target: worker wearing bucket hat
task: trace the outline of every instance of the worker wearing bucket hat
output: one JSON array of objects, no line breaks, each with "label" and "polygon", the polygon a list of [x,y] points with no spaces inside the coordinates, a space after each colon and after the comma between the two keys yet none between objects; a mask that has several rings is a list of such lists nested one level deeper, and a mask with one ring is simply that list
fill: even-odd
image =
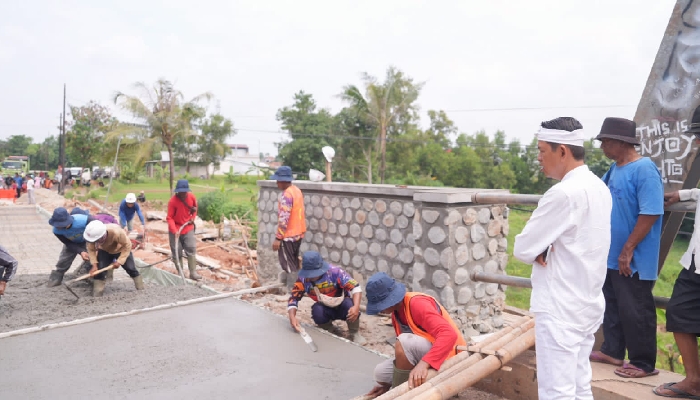
[{"label": "worker wearing bucket hat", "polygon": [[315,302],[312,307],[312,318],[319,327],[330,332],[334,331],[333,320],[343,320],[347,322],[350,339],[359,344],[365,344],[365,339],[359,334],[360,320],[361,287],[358,282],[340,267],[326,263],[318,252],[308,251],[303,254],[302,267],[298,274],[298,278],[292,289],[288,304],[288,314],[291,326],[295,329],[299,330],[299,324],[296,318],[296,314],[299,301],[307,294]]},{"label": "worker wearing bucket hat", "polygon": [[[612,194],[611,237],[607,261],[606,277],[602,290],[605,301],[603,324],[604,341],[599,350],[591,352],[590,360],[619,366],[613,373],[624,378],[640,378],[660,374],[655,367],[657,356],[657,340],[656,309],[652,290],[658,277],[658,265],[664,208],[664,187],[661,173],[651,158],[640,155],[634,147],[639,144],[636,134],[636,122],[627,119],[610,117],[604,120],[600,133],[596,139],[601,141],[601,148],[606,156],[614,162],[602,178]],[[623,362],[627,356],[630,362]]]},{"label": "worker wearing bucket hat", "polygon": [[200,280],[203,278],[196,272],[197,262],[196,264],[197,244],[195,236],[195,222],[197,215],[198,204],[195,195],[190,191],[188,180],[182,179],[177,181],[175,193],[168,202],[167,219],[169,235],[169,242],[174,265],[179,272],[182,267],[181,262],[183,249],[186,253],[189,272],[189,278],[193,280]]},{"label": "worker wearing bucket hat", "polygon": [[378,272],[369,279],[366,286],[367,306],[367,315],[374,315],[380,313],[390,314],[397,338],[395,349],[395,358],[378,364],[374,372],[375,380],[378,384],[366,395],[376,397],[396,386],[408,381],[411,388],[419,386],[425,382],[429,368],[438,370],[443,362],[457,354],[456,346],[467,345],[461,332],[444,307],[435,299],[427,294],[415,292],[407,292],[405,285],[396,281],[383,272]]},{"label": "worker wearing bucket hat", "polygon": [[89,223],[85,229],[84,237],[87,244],[87,248],[91,264],[91,268],[90,273],[93,278],[93,296],[98,297],[102,296],[104,292],[107,274],[106,271],[96,274],[97,269],[102,269],[110,265],[115,269],[122,267],[133,280],[137,290],[143,290],[144,286],[142,278],[136,268],[135,263],[131,249],[131,242],[126,233],[117,224],[105,224],[100,221],[96,220]]},{"label": "worker wearing bucket hat", "polygon": [[283,271],[280,275],[280,280],[290,288],[296,280],[296,274],[299,269],[299,253],[302,240],[306,231],[304,200],[303,194],[299,188],[292,184],[293,176],[291,168],[287,166],[281,166],[269,179],[277,181],[277,187],[283,191],[278,204],[278,224],[275,235],[275,239],[272,246],[273,250],[278,252],[279,263]]},{"label": "worker wearing bucket hat", "polygon": [[54,270],[50,272],[48,287],[52,287],[60,285],[66,272],[69,270],[76,256],[80,255],[83,261],[80,269],[89,269],[89,258],[84,237],[84,232],[88,223],[92,221],[92,217],[85,214],[70,214],[66,208],[59,207],[54,210],[52,215],[48,222],[52,226],[54,235],[63,243],[63,246]]},{"label": "worker wearing bucket hat", "polygon": [[135,215],[138,215],[142,226],[142,234],[145,234],[145,220],[139,205],[138,206],[136,197],[134,193],[128,193],[125,198],[121,202],[119,208],[119,218],[121,227],[126,228],[128,232],[133,231],[133,220]]}]

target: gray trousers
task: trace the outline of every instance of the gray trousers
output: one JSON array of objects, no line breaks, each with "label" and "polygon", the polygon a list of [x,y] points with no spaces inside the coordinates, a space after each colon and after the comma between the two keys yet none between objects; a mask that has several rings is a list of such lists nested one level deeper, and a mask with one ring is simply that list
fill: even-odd
[{"label": "gray trousers", "polygon": [[35,190],[27,190],[28,196],[28,204],[36,204],[35,197]]},{"label": "gray trousers", "polygon": [[[64,245],[58,259],[56,266],[56,271],[64,275],[70,268],[76,256],[79,256],[79,253],[74,252]],[[80,268],[87,268],[88,272],[91,267],[90,261],[84,261]]]},{"label": "gray trousers", "polygon": [[175,251],[176,235],[172,233],[169,233],[169,242],[173,259],[173,261],[176,265],[176,267],[180,265],[180,260],[182,253],[183,248],[187,255],[196,255],[196,239],[194,234],[194,230],[190,230],[189,232],[179,237],[178,250],[181,254],[176,254]]}]

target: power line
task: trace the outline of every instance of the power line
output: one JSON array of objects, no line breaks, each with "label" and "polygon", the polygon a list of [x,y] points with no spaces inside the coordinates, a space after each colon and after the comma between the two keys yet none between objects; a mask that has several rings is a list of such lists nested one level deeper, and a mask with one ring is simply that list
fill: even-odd
[{"label": "power line", "polygon": [[601,105],[599,106],[560,106],[538,107],[523,107],[501,108],[482,108],[464,109],[442,110],[448,112],[479,112],[502,111],[518,111],[539,110],[562,109],[585,109],[608,108],[618,108],[637,107],[633,105]]}]

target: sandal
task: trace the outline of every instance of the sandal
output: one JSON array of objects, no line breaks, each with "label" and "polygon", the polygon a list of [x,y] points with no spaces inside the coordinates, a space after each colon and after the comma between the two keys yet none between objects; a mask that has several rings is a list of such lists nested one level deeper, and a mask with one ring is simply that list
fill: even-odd
[{"label": "sandal", "polygon": [[[700,400],[700,396],[696,396],[681,389],[675,388],[676,382],[672,382],[670,383],[666,383],[661,386],[657,387],[653,389],[654,394],[658,396],[670,398],[676,398],[687,399]],[[658,389],[662,389],[669,390],[675,394],[665,394],[659,393]]]},{"label": "sandal", "polygon": [[[623,366],[623,360],[618,360],[608,356],[603,353],[599,351],[592,351],[590,354],[589,359],[590,361],[595,362],[608,364],[616,366]],[[615,362],[611,362],[608,358],[605,357],[609,357],[611,359],[615,360]]]},{"label": "sandal", "polygon": [[660,370],[656,369],[650,372],[646,372],[640,368],[635,366],[630,363],[624,363],[622,366],[622,370],[630,370],[638,373],[632,374],[626,373],[617,368],[614,373],[619,376],[625,378],[641,378],[658,375]]}]

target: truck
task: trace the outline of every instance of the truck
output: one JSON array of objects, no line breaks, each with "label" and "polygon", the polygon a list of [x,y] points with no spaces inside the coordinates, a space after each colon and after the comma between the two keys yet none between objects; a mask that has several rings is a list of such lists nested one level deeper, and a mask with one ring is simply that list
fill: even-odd
[{"label": "truck", "polygon": [[13,175],[16,173],[23,175],[29,173],[29,156],[7,156],[2,162],[1,166],[2,166],[1,170],[4,175]]}]

